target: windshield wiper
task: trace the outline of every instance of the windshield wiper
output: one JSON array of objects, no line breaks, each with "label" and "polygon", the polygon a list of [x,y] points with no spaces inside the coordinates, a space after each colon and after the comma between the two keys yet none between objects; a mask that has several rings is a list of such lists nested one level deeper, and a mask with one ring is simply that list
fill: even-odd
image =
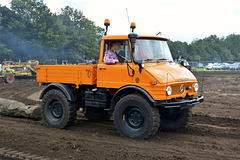
[{"label": "windshield wiper", "polygon": [[165,60],[169,60],[165,58],[160,58],[162,59],[149,59],[143,60],[147,62],[148,61],[155,61],[159,62]]},{"label": "windshield wiper", "polygon": [[155,59],[145,59],[147,60],[143,60],[146,61],[153,61]]},{"label": "windshield wiper", "polygon": [[162,59],[157,59],[157,62],[159,62],[163,60],[169,60],[165,58],[160,58]]}]

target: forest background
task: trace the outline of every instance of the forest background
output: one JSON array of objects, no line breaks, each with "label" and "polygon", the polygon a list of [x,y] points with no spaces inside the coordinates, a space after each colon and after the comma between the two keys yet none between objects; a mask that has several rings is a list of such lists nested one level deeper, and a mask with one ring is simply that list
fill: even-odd
[{"label": "forest background", "polygon": [[[52,13],[48,7],[43,2],[43,0],[12,0],[10,9],[5,6],[0,6],[0,62],[6,59],[16,61],[38,60],[41,63],[48,59],[57,59],[58,63],[63,60],[67,60],[73,63],[85,61],[83,59],[98,59],[101,39],[104,34],[104,28],[96,26],[94,22],[85,17],[82,11],[67,6],[61,9],[61,11],[57,13]],[[176,59],[180,56],[190,61],[211,61],[215,62],[220,61],[240,61],[240,35],[231,34],[226,37],[218,37],[214,34],[202,39],[195,39],[189,44],[185,42],[167,40],[174,59]]]}]

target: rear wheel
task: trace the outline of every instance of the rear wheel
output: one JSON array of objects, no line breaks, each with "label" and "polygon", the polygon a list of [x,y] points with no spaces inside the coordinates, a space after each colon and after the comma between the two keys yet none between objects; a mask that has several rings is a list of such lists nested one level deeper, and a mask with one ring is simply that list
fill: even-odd
[{"label": "rear wheel", "polygon": [[54,128],[64,128],[70,125],[76,119],[76,115],[77,109],[75,103],[73,103],[67,100],[66,96],[59,90],[54,89],[47,92],[44,96],[42,102],[41,110],[42,116],[47,125]]},{"label": "rear wheel", "polygon": [[15,78],[13,74],[12,73],[8,73],[4,75],[4,82],[10,84],[14,82]]},{"label": "rear wheel", "polygon": [[128,95],[124,97],[117,103],[114,113],[114,122],[117,129],[120,134],[125,137],[132,138],[142,139],[146,139],[155,134],[158,130],[160,122],[160,116],[158,108],[154,108],[146,99],[139,95]]},{"label": "rear wheel", "polygon": [[171,113],[169,109],[167,109],[161,108],[160,111],[161,116],[160,129],[166,131],[174,131],[178,129],[186,127],[192,115],[192,113],[191,109],[186,109],[178,111],[175,111],[175,113]]}]

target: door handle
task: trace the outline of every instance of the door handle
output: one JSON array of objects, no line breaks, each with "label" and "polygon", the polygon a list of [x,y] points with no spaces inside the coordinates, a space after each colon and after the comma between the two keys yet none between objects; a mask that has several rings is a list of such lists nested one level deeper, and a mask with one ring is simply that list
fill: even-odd
[{"label": "door handle", "polygon": [[106,68],[99,68],[99,70],[106,70]]}]

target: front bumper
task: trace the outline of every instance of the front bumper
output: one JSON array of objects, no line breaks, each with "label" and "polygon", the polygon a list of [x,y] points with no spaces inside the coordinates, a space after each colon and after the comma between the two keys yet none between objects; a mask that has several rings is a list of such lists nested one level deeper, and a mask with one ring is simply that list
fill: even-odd
[{"label": "front bumper", "polygon": [[167,108],[177,108],[184,109],[192,107],[197,104],[204,102],[204,96],[201,95],[196,98],[192,98],[177,100],[173,101],[161,102],[156,102],[155,101],[154,106],[161,106]]}]

